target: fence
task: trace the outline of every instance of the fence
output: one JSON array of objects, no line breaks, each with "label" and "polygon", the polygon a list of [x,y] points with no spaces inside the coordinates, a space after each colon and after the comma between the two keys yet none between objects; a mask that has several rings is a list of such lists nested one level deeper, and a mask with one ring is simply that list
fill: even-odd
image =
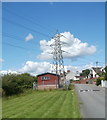
[{"label": "fence", "polygon": [[101,80],[101,86],[107,88],[107,81]]}]

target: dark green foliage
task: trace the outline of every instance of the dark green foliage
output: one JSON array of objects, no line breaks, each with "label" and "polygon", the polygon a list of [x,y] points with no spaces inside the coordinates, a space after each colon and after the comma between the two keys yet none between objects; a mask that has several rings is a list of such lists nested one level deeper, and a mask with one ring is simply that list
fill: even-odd
[{"label": "dark green foliage", "polygon": [[70,83],[72,83],[73,79],[70,79]]},{"label": "dark green foliage", "polygon": [[80,76],[83,76],[88,78],[89,73],[90,75],[90,70],[88,69],[84,70],[83,70],[81,74],[80,72]]},{"label": "dark green foliage", "polygon": [[73,90],[74,89],[74,85],[72,84],[68,84],[70,85],[65,85],[63,88],[63,90]]},{"label": "dark green foliage", "polygon": [[2,87],[5,93],[5,95],[9,96],[10,95],[22,93],[24,89],[31,88],[32,88],[32,84],[36,79],[36,77],[34,77],[27,73],[23,73],[25,74],[17,74],[19,75],[13,74],[8,74],[3,76],[2,79]]},{"label": "dark green foliage", "polygon": [[107,82],[107,65],[105,68],[105,79]]},{"label": "dark green foliage", "polygon": [[99,77],[100,78],[97,78],[96,83],[97,87],[99,85],[101,85],[101,80],[104,80],[104,77]]},{"label": "dark green foliage", "polygon": [[71,90],[72,89],[72,85],[70,84],[69,83],[68,90]]},{"label": "dark green foliage", "polygon": [[96,83],[97,87],[99,85],[101,85],[101,80],[99,79],[97,79]]}]

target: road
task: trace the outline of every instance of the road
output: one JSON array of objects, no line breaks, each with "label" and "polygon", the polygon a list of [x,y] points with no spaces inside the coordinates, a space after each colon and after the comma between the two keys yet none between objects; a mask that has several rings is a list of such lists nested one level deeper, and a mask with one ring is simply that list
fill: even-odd
[{"label": "road", "polygon": [[97,85],[87,84],[75,84],[75,86],[78,96],[80,107],[81,114],[83,118],[105,118],[105,89],[101,87],[95,86]]}]

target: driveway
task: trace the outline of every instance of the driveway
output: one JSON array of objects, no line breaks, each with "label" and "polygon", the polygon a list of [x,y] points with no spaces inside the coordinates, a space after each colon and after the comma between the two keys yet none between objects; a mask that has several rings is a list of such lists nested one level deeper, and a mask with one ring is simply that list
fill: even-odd
[{"label": "driveway", "polygon": [[80,107],[81,114],[83,118],[105,118],[105,89],[101,87],[95,86],[97,85],[87,84],[75,84],[75,86],[78,96]]}]

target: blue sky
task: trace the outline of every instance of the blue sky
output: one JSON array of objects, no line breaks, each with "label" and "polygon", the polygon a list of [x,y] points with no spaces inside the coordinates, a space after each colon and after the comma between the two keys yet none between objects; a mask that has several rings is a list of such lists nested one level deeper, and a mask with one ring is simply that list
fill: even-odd
[{"label": "blue sky", "polygon": [[[71,60],[73,59],[64,59],[65,65],[72,65],[81,66],[86,64],[90,64],[91,62],[95,64],[96,60],[97,61],[101,62],[98,64],[102,66],[104,65],[105,57],[105,9],[105,3],[101,2],[95,2],[90,3],[86,2],[67,2],[69,3],[64,2],[54,3],[56,2],[51,3],[47,2],[43,3],[43,2],[39,3],[39,2],[30,3],[24,2],[19,2],[15,3],[3,3],[2,6],[2,10],[3,16],[2,14],[3,36],[3,61],[4,59],[3,66],[2,70],[9,70],[7,69],[15,70],[20,69],[27,62],[25,61],[42,62],[46,61],[48,62],[52,62],[52,60],[43,60],[37,59],[37,56],[41,54],[40,45],[40,41],[43,40],[49,41],[55,34],[57,30],[57,28],[59,33],[69,32],[74,35],[74,37],[79,39],[83,43],[87,42],[90,47],[92,45],[96,47],[96,52],[93,54],[79,57],[74,61]],[[34,38],[28,41],[25,41],[26,35],[27,37],[30,33],[33,37]]]}]

